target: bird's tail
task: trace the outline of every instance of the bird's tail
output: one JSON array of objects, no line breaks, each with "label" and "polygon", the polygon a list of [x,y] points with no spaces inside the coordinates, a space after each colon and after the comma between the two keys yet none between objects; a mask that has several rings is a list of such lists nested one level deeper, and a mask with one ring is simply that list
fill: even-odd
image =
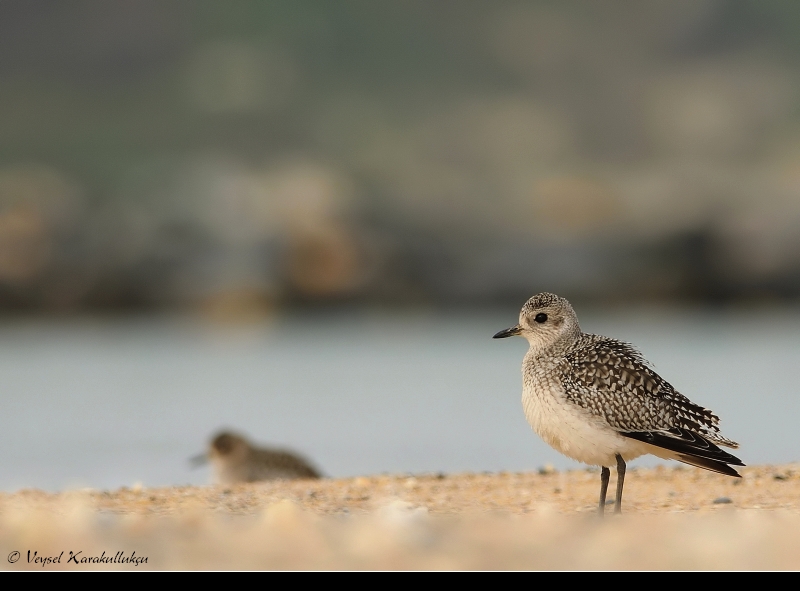
[{"label": "bird's tail", "polygon": [[[699,434],[680,428],[674,428],[664,431],[621,432],[620,435],[646,443],[657,449],[652,452],[657,456],[680,461],[692,465],[730,476],[740,477],[739,473],[729,465],[744,466],[745,464],[737,457],[719,448],[716,443]],[[739,445],[731,441],[723,438],[726,445],[730,444]]]},{"label": "bird's tail", "polygon": [[683,454],[676,454],[675,459],[687,464],[702,468],[722,474],[740,478],[741,476],[736,470],[724,462],[700,457]]}]

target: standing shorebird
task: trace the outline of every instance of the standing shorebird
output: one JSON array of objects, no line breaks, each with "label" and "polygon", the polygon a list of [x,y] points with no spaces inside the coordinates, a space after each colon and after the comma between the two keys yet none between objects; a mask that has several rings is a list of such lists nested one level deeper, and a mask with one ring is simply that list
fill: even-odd
[{"label": "standing shorebird", "polygon": [[303,458],[291,452],[283,450],[255,448],[242,436],[229,432],[220,432],[211,440],[208,453],[193,458],[194,463],[210,462],[213,468],[215,484],[230,484],[268,480],[289,479],[320,479],[320,473]]},{"label": "standing shorebird", "polygon": [[529,347],[522,364],[523,384],[522,403],[527,420],[535,432],[554,449],[575,460],[602,468],[599,513],[603,515],[610,474],[609,466],[616,465],[618,474],[615,513],[620,513],[626,462],[648,453],[666,459],[672,459],[730,476],[741,477],[729,464],[743,467],[741,460],[717,447],[737,448],[738,444],[720,435],[717,425],[720,420],[713,412],[694,403],[678,392],[654,371],[640,353],[629,344],[605,337],[582,332],[573,308],[567,300],[551,293],[540,293],[527,300],[520,313],[519,324],[494,334],[494,339],[520,335],[528,341]]}]

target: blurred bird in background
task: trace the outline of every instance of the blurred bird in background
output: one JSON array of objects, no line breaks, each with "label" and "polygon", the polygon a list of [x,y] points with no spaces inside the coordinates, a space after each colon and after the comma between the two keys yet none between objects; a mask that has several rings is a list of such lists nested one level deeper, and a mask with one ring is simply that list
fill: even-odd
[{"label": "blurred bird in background", "polygon": [[211,441],[208,452],[192,458],[192,463],[196,465],[211,463],[213,474],[212,480],[216,484],[229,484],[284,479],[316,479],[321,477],[320,472],[301,456],[287,450],[255,447],[241,435],[226,431],[218,433]]}]

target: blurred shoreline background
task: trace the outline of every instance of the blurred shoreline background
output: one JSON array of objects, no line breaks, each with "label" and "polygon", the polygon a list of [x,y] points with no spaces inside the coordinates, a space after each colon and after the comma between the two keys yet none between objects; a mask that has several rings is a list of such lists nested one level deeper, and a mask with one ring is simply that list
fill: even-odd
[{"label": "blurred shoreline background", "polygon": [[584,329],[630,340],[686,395],[721,415],[724,434],[741,442],[745,463],[798,461],[793,370],[800,344],[800,4],[776,0],[542,1],[401,1],[82,0],[69,3],[7,0],[0,3],[0,372],[4,413],[0,442],[9,452],[0,487],[205,483],[208,474],[189,471],[188,462],[221,427],[241,431],[258,443],[287,446],[307,455],[331,477],[391,471],[514,470],[575,467],[532,435],[519,408],[519,368],[524,342],[491,342],[491,334],[514,323],[523,301],[539,291],[553,291],[575,302]]},{"label": "blurred shoreline background", "polygon": [[703,0],[632,2],[367,2],[152,1],[3,2],[0,13],[0,311],[54,312],[189,309],[226,317],[308,305],[481,306],[519,302],[545,288],[583,302],[704,302],[796,300],[800,292],[800,131],[798,81],[800,8],[790,2]]}]

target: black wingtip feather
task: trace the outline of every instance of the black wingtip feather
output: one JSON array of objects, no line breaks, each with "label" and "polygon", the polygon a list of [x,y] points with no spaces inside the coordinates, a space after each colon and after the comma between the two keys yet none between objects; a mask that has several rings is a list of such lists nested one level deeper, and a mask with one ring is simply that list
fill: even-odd
[{"label": "black wingtip feather", "polygon": [[676,428],[670,430],[669,434],[657,432],[622,432],[621,435],[664,449],[675,452],[678,460],[683,462],[719,473],[735,477],[742,477],[729,464],[740,466],[745,465],[740,459],[724,451],[717,446],[700,435],[683,429]]},{"label": "black wingtip feather", "polygon": [[694,456],[690,456],[682,454],[678,454],[677,459],[685,463],[729,476],[741,478],[741,475],[732,467],[722,462]]}]

